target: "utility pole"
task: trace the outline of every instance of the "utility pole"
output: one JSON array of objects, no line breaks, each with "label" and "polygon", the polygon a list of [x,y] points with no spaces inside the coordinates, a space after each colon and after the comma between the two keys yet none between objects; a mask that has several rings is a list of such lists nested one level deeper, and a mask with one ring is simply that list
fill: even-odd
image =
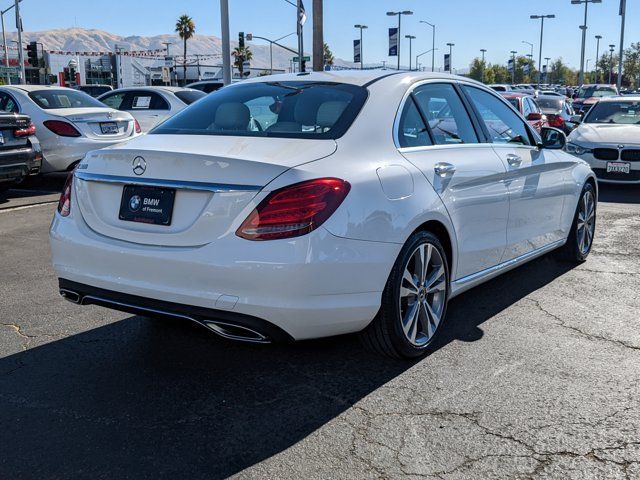
[{"label": "utility pole", "polygon": [[231,82],[231,58],[229,28],[229,15],[228,0],[220,0],[221,18],[222,51],[223,69],[223,81],[224,85],[229,85]]},{"label": "utility pole", "polygon": [[24,61],[24,56],[22,40],[22,20],[20,14],[19,6],[20,0],[16,0],[14,5],[15,9],[16,25],[18,33],[18,59],[20,66],[21,83],[26,84],[26,75]]},{"label": "utility pole", "polygon": [[626,8],[626,0],[620,0],[620,7],[619,14],[621,17],[621,30],[619,52],[619,60],[618,71],[617,86],[618,92],[620,92],[622,79],[622,68],[624,52],[624,38],[625,30]]},{"label": "utility pole", "polygon": [[613,54],[615,47],[614,43],[609,45],[610,52],[609,79],[608,83],[610,84],[612,83],[613,63]]},{"label": "utility pole", "polygon": [[423,23],[428,25],[432,27],[432,54],[431,71],[434,72],[435,70],[435,43],[436,29],[436,25],[431,23],[427,21],[422,21],[422,20],[418,23]]},{"label": "utility pole", "polygon": [[484,48],[480,50],[482,53],[482,58],[481,77],[481,82],[484,83],[485,67],[485,54],[487,51],[487,49],[484,49]]},{"label": "utility pole", "polygon": [[412,40],[416,38],[415,36],[411,35],[406,35],[405,38],[409,39],[409,71],[412,71]]},{"label": "utility pole", "polygon": [[353,28],[358,28],[360,31],[360,68],[362,71],[363,67],[363,32],[362,34],[363,29],[367,29],[369,27],[366,25],[357,24],[353,26],[355,27]]},{"label": "utility pole", "polygon": [[413,15],[412,11],[407,10],[405,11],[395,11],[397,12],[392,11],[386,12],[387,16],[398,16],[398,28],[397,37],[398,41],[397,46],[397,70],[400,70],[400,59],[401,33],[401,19],[402,15]]},{"label": "utility pole", "polygon": [[600,35],[596,35],[595,37],[597,41],[596,55],[595,66],[595,82],[597,85],[599,78],[599,73],[598,69],[599,69],[598,63],[599,59],[599,47],[600,41],[603,37]]},{"label": "utility pole", "polygon": [[517,54],[517,51],[512,51],[510,52],[512,55],[512,85],[516,84],[515,83],[515,79],[516,63],[516,59],[515,55]]},{"label": "utility pole", "polygon": [[[551,19],[555,18],[555,15],[530,15],[530,19],[535,19],[533,20],[540,19],[541,21],[540,39],[539,52],[539,60],[538,65],[541,65],[542,61],[543,36],[544,30],[544,19]],[[539,67],[538,72],[538,87],[540,86],[541,80],[541,70]],[[587,1],[601,1],[599,0],[584,0]]]},{"label": "utility pole", "polygon": [[313,0],[312,8],[313,12],[313,71],[324,71],[324,51],[323,28],[323,0]]},{"label": "utility pole", "polygon": [[580,64],[579,80],[578,82],[581,86],[584,82],[584,69],[585,59],[586,37],[587,26],[588,10],[588,3],[602,3],[602,0],[571,0],[571,4],[575,5],[584,3],[584,23],[579,27],[582,31],[581,59]]}]

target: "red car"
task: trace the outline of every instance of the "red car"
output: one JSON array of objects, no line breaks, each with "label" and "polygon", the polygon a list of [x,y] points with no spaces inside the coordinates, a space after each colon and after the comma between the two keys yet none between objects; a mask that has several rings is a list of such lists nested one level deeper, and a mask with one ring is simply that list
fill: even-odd
[{"label": "red car", "polygon": [[540,134],[542,127],[548,126],[547,118],[545,116],[532,95],[526,93],[510,92],[500,92],[500,94],[514,106],[514,108],[520,112],[531,126]]}]

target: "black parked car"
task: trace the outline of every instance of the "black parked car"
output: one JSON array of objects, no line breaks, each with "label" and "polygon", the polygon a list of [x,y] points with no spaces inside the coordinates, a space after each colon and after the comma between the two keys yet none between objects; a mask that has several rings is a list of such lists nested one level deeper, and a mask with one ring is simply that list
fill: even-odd
[{"label": "black parked car", "polygon": [[28,115],[1,112],[0,117],[0,195],[17,183],[21,182],[30,175],[37,175],[40,171],[42,160],[42,154],[40,144],[35,136],[36,128]]}]

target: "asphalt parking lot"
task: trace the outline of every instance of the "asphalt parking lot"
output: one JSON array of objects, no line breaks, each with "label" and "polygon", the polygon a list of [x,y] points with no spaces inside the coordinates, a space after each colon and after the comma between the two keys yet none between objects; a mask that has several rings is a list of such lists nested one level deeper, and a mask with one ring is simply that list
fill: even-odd
[{"label": "asphalt parking lot", "polygon": [[390,478],[495,479],[514,478],[585,479],[640,478],[640,188],[602,188],[594,250],[586,263],[574,268],[548,255],[456,298],[451,305],[447,328],[432,356],[413,363],[386,360],[364,351],[353,336],[281,346],[246,346],[221,340],[200,327],[175,321],[155,321],[94,307],[78,307],[61,299],[50,263],[47,233],[61,179],[49,179],[0,201],[0,479],[220,478],[235,475],[241,478]]}]

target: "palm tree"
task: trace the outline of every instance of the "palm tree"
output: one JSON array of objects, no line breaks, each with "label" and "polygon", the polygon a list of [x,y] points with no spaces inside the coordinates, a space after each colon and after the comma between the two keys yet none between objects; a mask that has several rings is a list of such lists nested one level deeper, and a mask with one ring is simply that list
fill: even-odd
[{"label": "palm tree", "polygon": [[241,77],[243,76],[244,64],[245,61],[249,61],[252,59],[253,55],[250,49],[246,46],[243,47],[237,46],[232,53],[234,57],[234,65],[239,71]]},{"label": "palm tree", "polygon": [[324,53],[324,64],[327,65],[332,66],[334,63],[334,57],[327,43],[324,43],[324,49],[323,47]]},{"label": "palm tree", "polygon": [[193,37],[196,29],[195,24],[193,20],[189,15],[183,14],[178,19],[176,23],[175,30],[184,43],[184,53],[183,72],[184,84],[186,84],[187,54],[187,40]]}]

